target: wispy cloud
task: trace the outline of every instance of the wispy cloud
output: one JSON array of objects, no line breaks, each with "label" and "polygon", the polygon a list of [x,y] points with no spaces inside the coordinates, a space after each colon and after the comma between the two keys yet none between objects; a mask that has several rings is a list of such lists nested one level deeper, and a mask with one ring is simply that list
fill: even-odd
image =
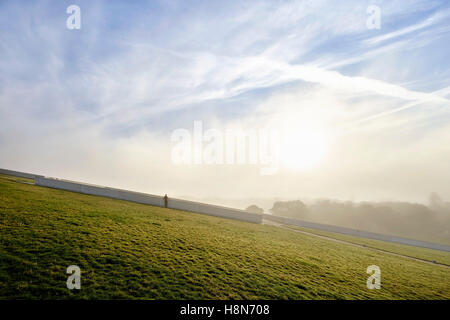
[{"label": "wispy cloud", "polygon": [[385,41],[393,39],[425,28],[431,25],[440,19],[444,18],[442,14],[436,14],[419,23],[398,30],[385,34],[372,38],[368,39],[363,42],[369,45],[375,45]]},{"label": "wispy cloud", "polygon": [[[0,23],[4,31],[0,43],[0,145],[0,166],[32,170],[39,168],[50,174],[58,167],[58,173],[71,172],[70,178],[77,178],[77,172],[85,172],[83,177],[94,176],[93,182],[114,182],[111,173],[130,170],[136,174],[131,179],[141,188],[151,192],[137,175],[141,169],[150,180],[150,172],[159,172],[156,178],[157,184],[186,194],[189,183],[200,180],[206,183],[191,189],[198,196],[207,191],[222,195],[234,187],[233,180],[240,178],[242,185],[234,192],[256,196],[279,190],[293,195],[300,187],[295,180],[302,174],[331,187],[324,195],[345,175],[356,181],[359,177],[350,169],[358,164],[370,177],[373,173],[364,146],[379,153],[395,151],[395,141],[389,140],[389,130],[400,130],[399,124],[409,124],[402,142],[411,151],[421,152],[414,144],[416,135],[424,136],[426,149],[437,155],[438,149],[432,142],[444,138],[450,104],[448,92],[450,42],[449,7],[445,1],[378,1],[382,14],[381,30],[367,30],[367,3],[355,0],[336,3],[325,1],[287,1],[279,4],[269,1],[206,1],[194,6],[182,1],[135,4],[101,1],[97,2],[81,1],[82,29],[75,32],[65,29],[65,4],[61,2],[1,2]],[[241,168],[229,168],[219,174],[215,168],[174,168],[167,157],[170,152],[170,131],[178,127],[191,127],[192,121],[199,119],[219,125],[265,126],[267,122],[295,127],[298,123],[314,125],[335,140],[330,149],[330,159],[317,171],[270,178],[268,184]],[[391,161],[385,176],[396,176],[395,167],[408,160],[407,155]],[[424,190],[402,191],[400,178],[396,191],[401,196],[416,196]],[[438,119],[432,128],[421,126],[421,120]],[[223,179],[221,186],[207,184],[211,177]],[[117,181],[132,187],[125,176],[117,173]],[[440,160],[433,159],[427,166],[445,167]],[[187,177],[186,185],[179,185],[179,176]],[[285,178],[293,185],[287,189],[282,186]],[[373,188],[382,188],[382,181],[375,180]],[[352,128],[343,135],[339,134],[341,128]],[[437,186],[444,185],[443,179],[434,181]],[[319,183],[314,192],[320,196]],[[356,159],[349,159],[348,154],[354,154]]]}]

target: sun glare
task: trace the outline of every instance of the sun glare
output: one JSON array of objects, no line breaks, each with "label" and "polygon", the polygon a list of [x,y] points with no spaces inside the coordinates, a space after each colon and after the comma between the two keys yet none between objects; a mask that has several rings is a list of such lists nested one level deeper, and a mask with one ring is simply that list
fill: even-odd
[{"label": "sun glare", "polygon": [[285,132],[280,154],[281,158],[281,162],[285,168],[292,170],[305,170],[313,168],[319,165],[324,159],[328,150],[328,143],[325,135],[316,130],[310,129],[296,129],[294,130],[289,130]]}]

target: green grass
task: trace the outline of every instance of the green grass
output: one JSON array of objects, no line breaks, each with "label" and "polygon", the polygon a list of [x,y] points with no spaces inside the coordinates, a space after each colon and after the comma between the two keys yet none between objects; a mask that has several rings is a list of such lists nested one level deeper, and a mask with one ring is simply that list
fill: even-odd
[{"label": "green grass", "polygon": [[394,253],[399,254],[432,262],[434,261],[438,263],[450,266],[450,252],[447,252],[436,250],[405,245],[377,240],[361,238],[337,233],[300,227],[294,227],[290,226],[290,228],[296,229],[307,232],[349,242],[365,246],[369,248],[373,248],[383,250]]},{"label": "green grass", "polygon": [[[0,176],[0,299],[30,298],[35,299],[126,299],[130,298],[151,299],[450,299],[450,269],[325,240],[272,226],[259,225],[121,201],[45,188],[22,183],[16,178]],[[66,267],[73,264],[78,265],[82,272],[82,288],[78,292],[66,289]],[[382,286],[381,290],[367,290],[366,285],[366,267],[373,264],[381,268]]]}]

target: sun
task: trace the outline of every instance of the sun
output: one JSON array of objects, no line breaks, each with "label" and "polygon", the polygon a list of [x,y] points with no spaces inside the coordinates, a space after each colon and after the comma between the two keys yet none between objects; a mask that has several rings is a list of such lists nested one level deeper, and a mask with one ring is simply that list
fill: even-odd
[{"label": "sun", "polygon": [[321,131],[308,128],[287,130],[284,133],[280,150],[280,160],[283,166],[288,169],[297,171],[298,170],[308,170],[317,167],[325,158],[329,148],[326,137]]}]

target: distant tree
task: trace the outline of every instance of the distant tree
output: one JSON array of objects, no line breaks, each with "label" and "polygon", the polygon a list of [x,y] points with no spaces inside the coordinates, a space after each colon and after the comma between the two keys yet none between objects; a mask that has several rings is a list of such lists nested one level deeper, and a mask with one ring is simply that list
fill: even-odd
[{"label": "distant tree", "polygon": [[295,200],[297,201],[279,201],[275,202],[273,206],[270,210],[271,213],[275,215],[287,217],[298,218],[305,218],[306,214],[308,213],[308,209],[306,205],[301,201],[299,200]]},{"label": "distant tree", "polygon": [[441,199],[440,195],[435,192],[432,192],[429,197],[429,206],[433,209],[440,208],[443,204],[442,197]]},{"label": "distant tree", "polygon": [[439,219],[441,220],[440,223],[448,224],[450,227],[450,202],[447,202],[442,199],[439,194],[438,194],[434,192],[430,194],[429,199],[429,208],[438,214]]},{"label": "distant tree", "polygon": [[261,214],[265,211],[263,209],[255,205],[251,205],[245,209],[247,210],[246,211],[253,213],[260,214]]},{"label": "distant tree", "polygon": [[307,205],[300,201],[277,201],[269,211],[274,215],[345,227],[385,234],[390,234],[415,239],[421,239],[431,241],[448,241],[450,232],[450,203],[434,192],[429,198],[429,205],[415,203],[394,201],[372,202],[366,201],[362,202],[342,201],[330,199],[320,199],[309,201]]}]

